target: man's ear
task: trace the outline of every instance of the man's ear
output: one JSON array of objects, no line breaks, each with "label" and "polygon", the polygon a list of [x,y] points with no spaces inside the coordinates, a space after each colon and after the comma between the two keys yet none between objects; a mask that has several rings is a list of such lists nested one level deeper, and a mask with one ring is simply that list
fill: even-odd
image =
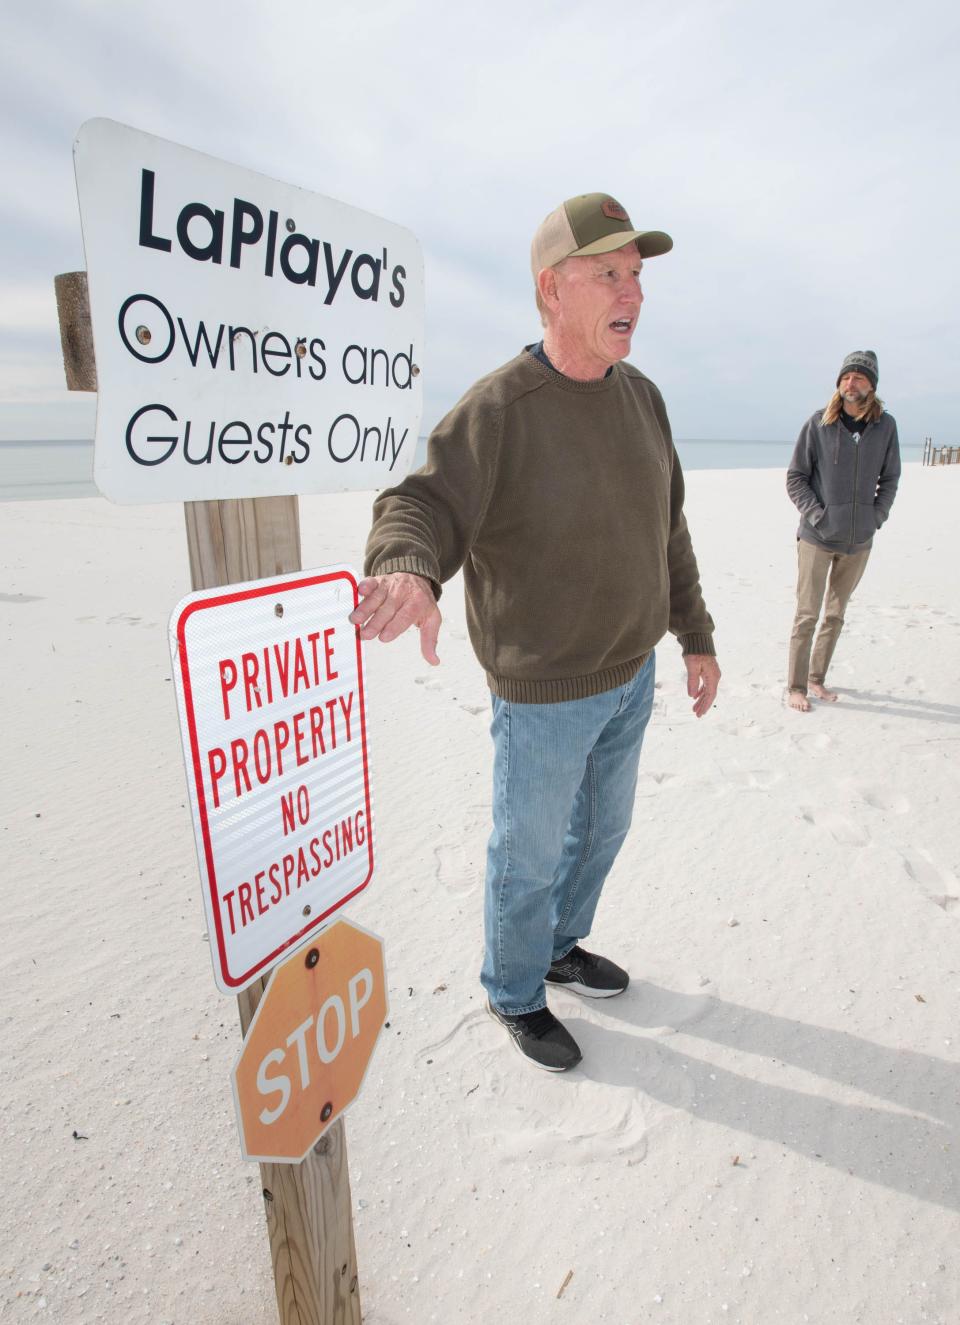
[{"label": "man's ear", "polygon": [[537,288],[541,299],[545,306],[555,310],[558,303],[558,284],[556,271],[551,268],[544,268],[537,274]]}]

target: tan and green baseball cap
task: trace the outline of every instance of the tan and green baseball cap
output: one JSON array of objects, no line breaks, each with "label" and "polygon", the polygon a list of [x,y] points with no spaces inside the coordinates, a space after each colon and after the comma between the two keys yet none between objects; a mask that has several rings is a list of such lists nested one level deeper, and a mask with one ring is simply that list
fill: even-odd
[{"label": "tan and green baseball cap", "polygon": [[537,229],[531,247],[531,267],[535,281],[540,270],[551,267],[570,256],[585,256],[613,251],[635,240],[639,255],[645,258],[664,254],[672,249],[673,239],[663,231],[634,229],[626,211],[610,194],[590,193],[568,199],[547,216]]}]

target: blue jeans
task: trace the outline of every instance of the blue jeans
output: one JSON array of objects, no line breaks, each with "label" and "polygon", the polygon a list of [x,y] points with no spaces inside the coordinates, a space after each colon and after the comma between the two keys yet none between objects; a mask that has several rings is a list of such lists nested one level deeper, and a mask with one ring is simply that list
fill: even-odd
[{"label": "blue jeans", "polygon": [[586,699],[544,704],[511,703],[494,696],[491,733],[494,741],[493,829],[488,847],[485,892],[485,951],[481,980],[495,1008],[512,1015],[535,1011],[546,1006],[544,977],[553,961],[566,955],[590,931],[602,887],[631,823],[642,740],[653,706],[655,665],[653,653],[630,683]]}]

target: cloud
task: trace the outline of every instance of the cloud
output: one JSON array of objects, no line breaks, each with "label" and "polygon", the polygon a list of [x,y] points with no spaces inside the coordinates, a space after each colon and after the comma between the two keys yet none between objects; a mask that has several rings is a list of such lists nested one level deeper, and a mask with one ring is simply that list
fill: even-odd
[{"label": "cloud", "polygon": [[14,280],[0,282],[0,334],[5,332],[28,333],[47,330],[56,321],[56,301],[52,277],[49,282]]},{"label": "cloud", "polygon": [[800,7],[694,0],[669,9],[642,1],[623,13],[586,23],[579,3],[536,1],[461,9],[429,0],[277,9],[247,0],[181,9],[80,2],[15,7],[6,20],[0,67],[0,103],[10,130],[0,150],[5,179],[18,182],[0,206],[0,396],[34,382],[42,402],[59,370],[57,333],[48,297],[53,273],[82,265],[70,146],[81,121],[101,114],[384,215],[411,228],[424,244],[428,306],[426,417],[432,423],[468,383],[537,335],[527,264],[528,239],[541,217],[565,195],[598,188],[613,191],[643,225],[670,230],[677,248],[648,268],[645,306],[633,358],[663,386],[677,433],[696,436],[789,437],[825,394],[839,356],[857,345],[878,349],[889,402],[906,430],[947,436],[958,413],[953,351],[960,329],[955,304],[960,190],[948,158],[960,113],[954,73],[960,29],[958,14],[928,0],[902,7],[884,0],[851,25],[822,0]]}]

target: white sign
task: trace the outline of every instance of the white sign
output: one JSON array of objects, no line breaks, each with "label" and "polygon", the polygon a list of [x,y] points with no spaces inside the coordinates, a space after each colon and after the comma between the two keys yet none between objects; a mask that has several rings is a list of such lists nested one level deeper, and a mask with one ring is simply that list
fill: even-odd
[{"label": "white sign", "polygon": [[347,617],[357,603],[356,579],[348,567],[338,567],[193,593],[176,607],[170,621],[170,638],[187,776],[216,982],[223,992],[237,992],[265,973],[290,948],[300,943],[369,883],[373,869],[373,841],[360,638]]},{"label": "white sign", "polygon": [[109,121],[98,118],[83,124],[75,144],[75,164],[86,259],[98,382],[94,477],[103,495],[120,502],[201,500],[378,488],[400,481],[412,464],[421,416],[424,307],[422,254],[411,232],[376,216]]}]

